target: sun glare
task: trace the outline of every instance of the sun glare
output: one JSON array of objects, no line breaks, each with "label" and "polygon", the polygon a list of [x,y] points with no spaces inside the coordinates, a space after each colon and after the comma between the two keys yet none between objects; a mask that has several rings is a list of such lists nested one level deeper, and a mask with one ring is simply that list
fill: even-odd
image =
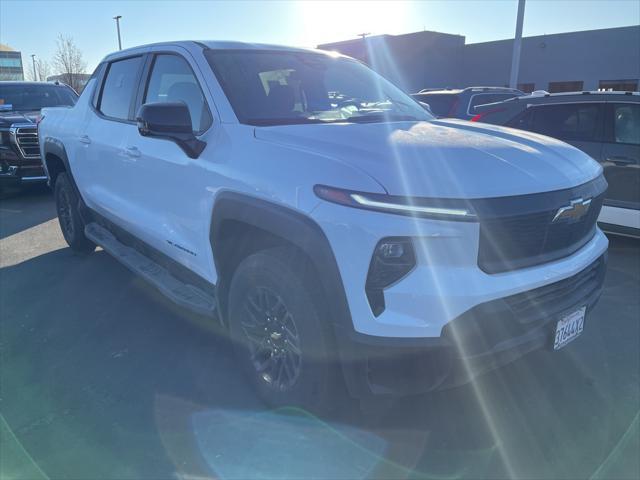
[{"label": "sun glare", "polygon": [[400,1],[305,1],[297,4],[300,10],[298,18],[302,19],[302,40],[305,46],[315,46],[322,43],[327,43],[341,39],[355,38],[359,35],[364,33],[373,35],[387,33],[398,33],[406,30],[409,22],[410,12],[410,4]]}]

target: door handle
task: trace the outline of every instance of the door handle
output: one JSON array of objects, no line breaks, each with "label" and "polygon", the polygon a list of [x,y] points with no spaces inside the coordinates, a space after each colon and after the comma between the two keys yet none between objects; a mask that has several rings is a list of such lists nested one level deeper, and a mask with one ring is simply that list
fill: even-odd
[{"label": "door handle", "polygon": [[630,157],[624,156],[612,156],[605,159],[609,162],[611,162],[619,166],[622,166],[636,163],[638,162],[634,159]]},{"label": "door handle", "polygon": [[133,146],[131,147],[126,147],[125,150],[125,154],[130,157],[132,158],[136,158],[140,157],[141,153],[139,149],[137,147]]},{"label": "door handle", "polygon": [[79,137],[79,141],[84,144],[91,144],[91,140],[89,136],[87,135],[82,135]]}]

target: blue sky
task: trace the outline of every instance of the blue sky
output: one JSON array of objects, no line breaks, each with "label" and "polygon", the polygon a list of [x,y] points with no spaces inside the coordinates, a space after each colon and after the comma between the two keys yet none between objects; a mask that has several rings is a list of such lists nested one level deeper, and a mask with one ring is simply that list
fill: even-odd
[{"label": "blue sky", "polygon": [[[118,48],[113,15],[123,15],[121,22],[123,48],[157,41],[181,39],[223,39],[305,46],[353,38],[360,32],[400,34],[424,29],[466,35],[468,43],[510,38],[514,34],[517,0],[479,1],[481,0],[363,1],[183,1],[156,0],[140,1],[70,1],[0,0],[0,42],[22,51],[24,64],[32,53],[48,61],[53,54],[58,33],[72,36],[82,51],[90,72],[104,55]],[[527,0],[524,25],[524,36],[640,24],[640,0]]]}]

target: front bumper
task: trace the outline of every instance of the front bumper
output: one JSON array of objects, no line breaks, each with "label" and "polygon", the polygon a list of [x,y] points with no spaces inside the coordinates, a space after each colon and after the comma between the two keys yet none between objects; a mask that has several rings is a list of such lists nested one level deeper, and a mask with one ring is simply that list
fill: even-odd
[{"label": "front bumper", "polygon": [[447,388],[463,384],[477,376],[511,362],[534,350],[552,347],[555,323],[565,314],[585,305],[588,316],[602,293],[607,257],[606,252],[591,264],[573,276],[538,288],[481,304],[458,316],[444,327],[440,337],[412,338],[383,338],[360,334],[337,325],[336,333],[345,380],[352,396],[362,397],[372,394],[383,394],[403,395]]},{"label": "front bumper", "polygon": [[43,167],[39,159],[32,159],[26,160],[21,158],[11,149],[5,147],[0,150],[0,185],[4,186],[19,187],[25,184],[38,183],[44,183],[48,180]]}]

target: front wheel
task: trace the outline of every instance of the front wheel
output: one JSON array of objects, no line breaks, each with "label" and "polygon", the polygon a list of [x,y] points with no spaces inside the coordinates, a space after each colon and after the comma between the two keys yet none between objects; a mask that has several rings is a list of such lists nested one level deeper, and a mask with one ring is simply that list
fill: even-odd
[{"label": "front wheel", "polygon": [[248,377],[261,397],[271,406],[297,405],[314,410],[328,411],[338,400],[337,393],[340,387],[338,361],[328,318],[322,314],[321,302],[312,288],[312,271],[302,257],[284,249],[274,249],[251,255],[241,262],[232,279],[229,297],[229,308],[230,332],[235,344],[236,353]]},{"label": "front wheel", "polygon": [[78,197],[66,173],[60,173],[56,179],[54,191],[58,218],[61,230],[66,242],[70,246],[73,251],[86,254],[95,251],[96,245],[85,236],[84,229],[85,225],[81,218],[78,208]]}]

